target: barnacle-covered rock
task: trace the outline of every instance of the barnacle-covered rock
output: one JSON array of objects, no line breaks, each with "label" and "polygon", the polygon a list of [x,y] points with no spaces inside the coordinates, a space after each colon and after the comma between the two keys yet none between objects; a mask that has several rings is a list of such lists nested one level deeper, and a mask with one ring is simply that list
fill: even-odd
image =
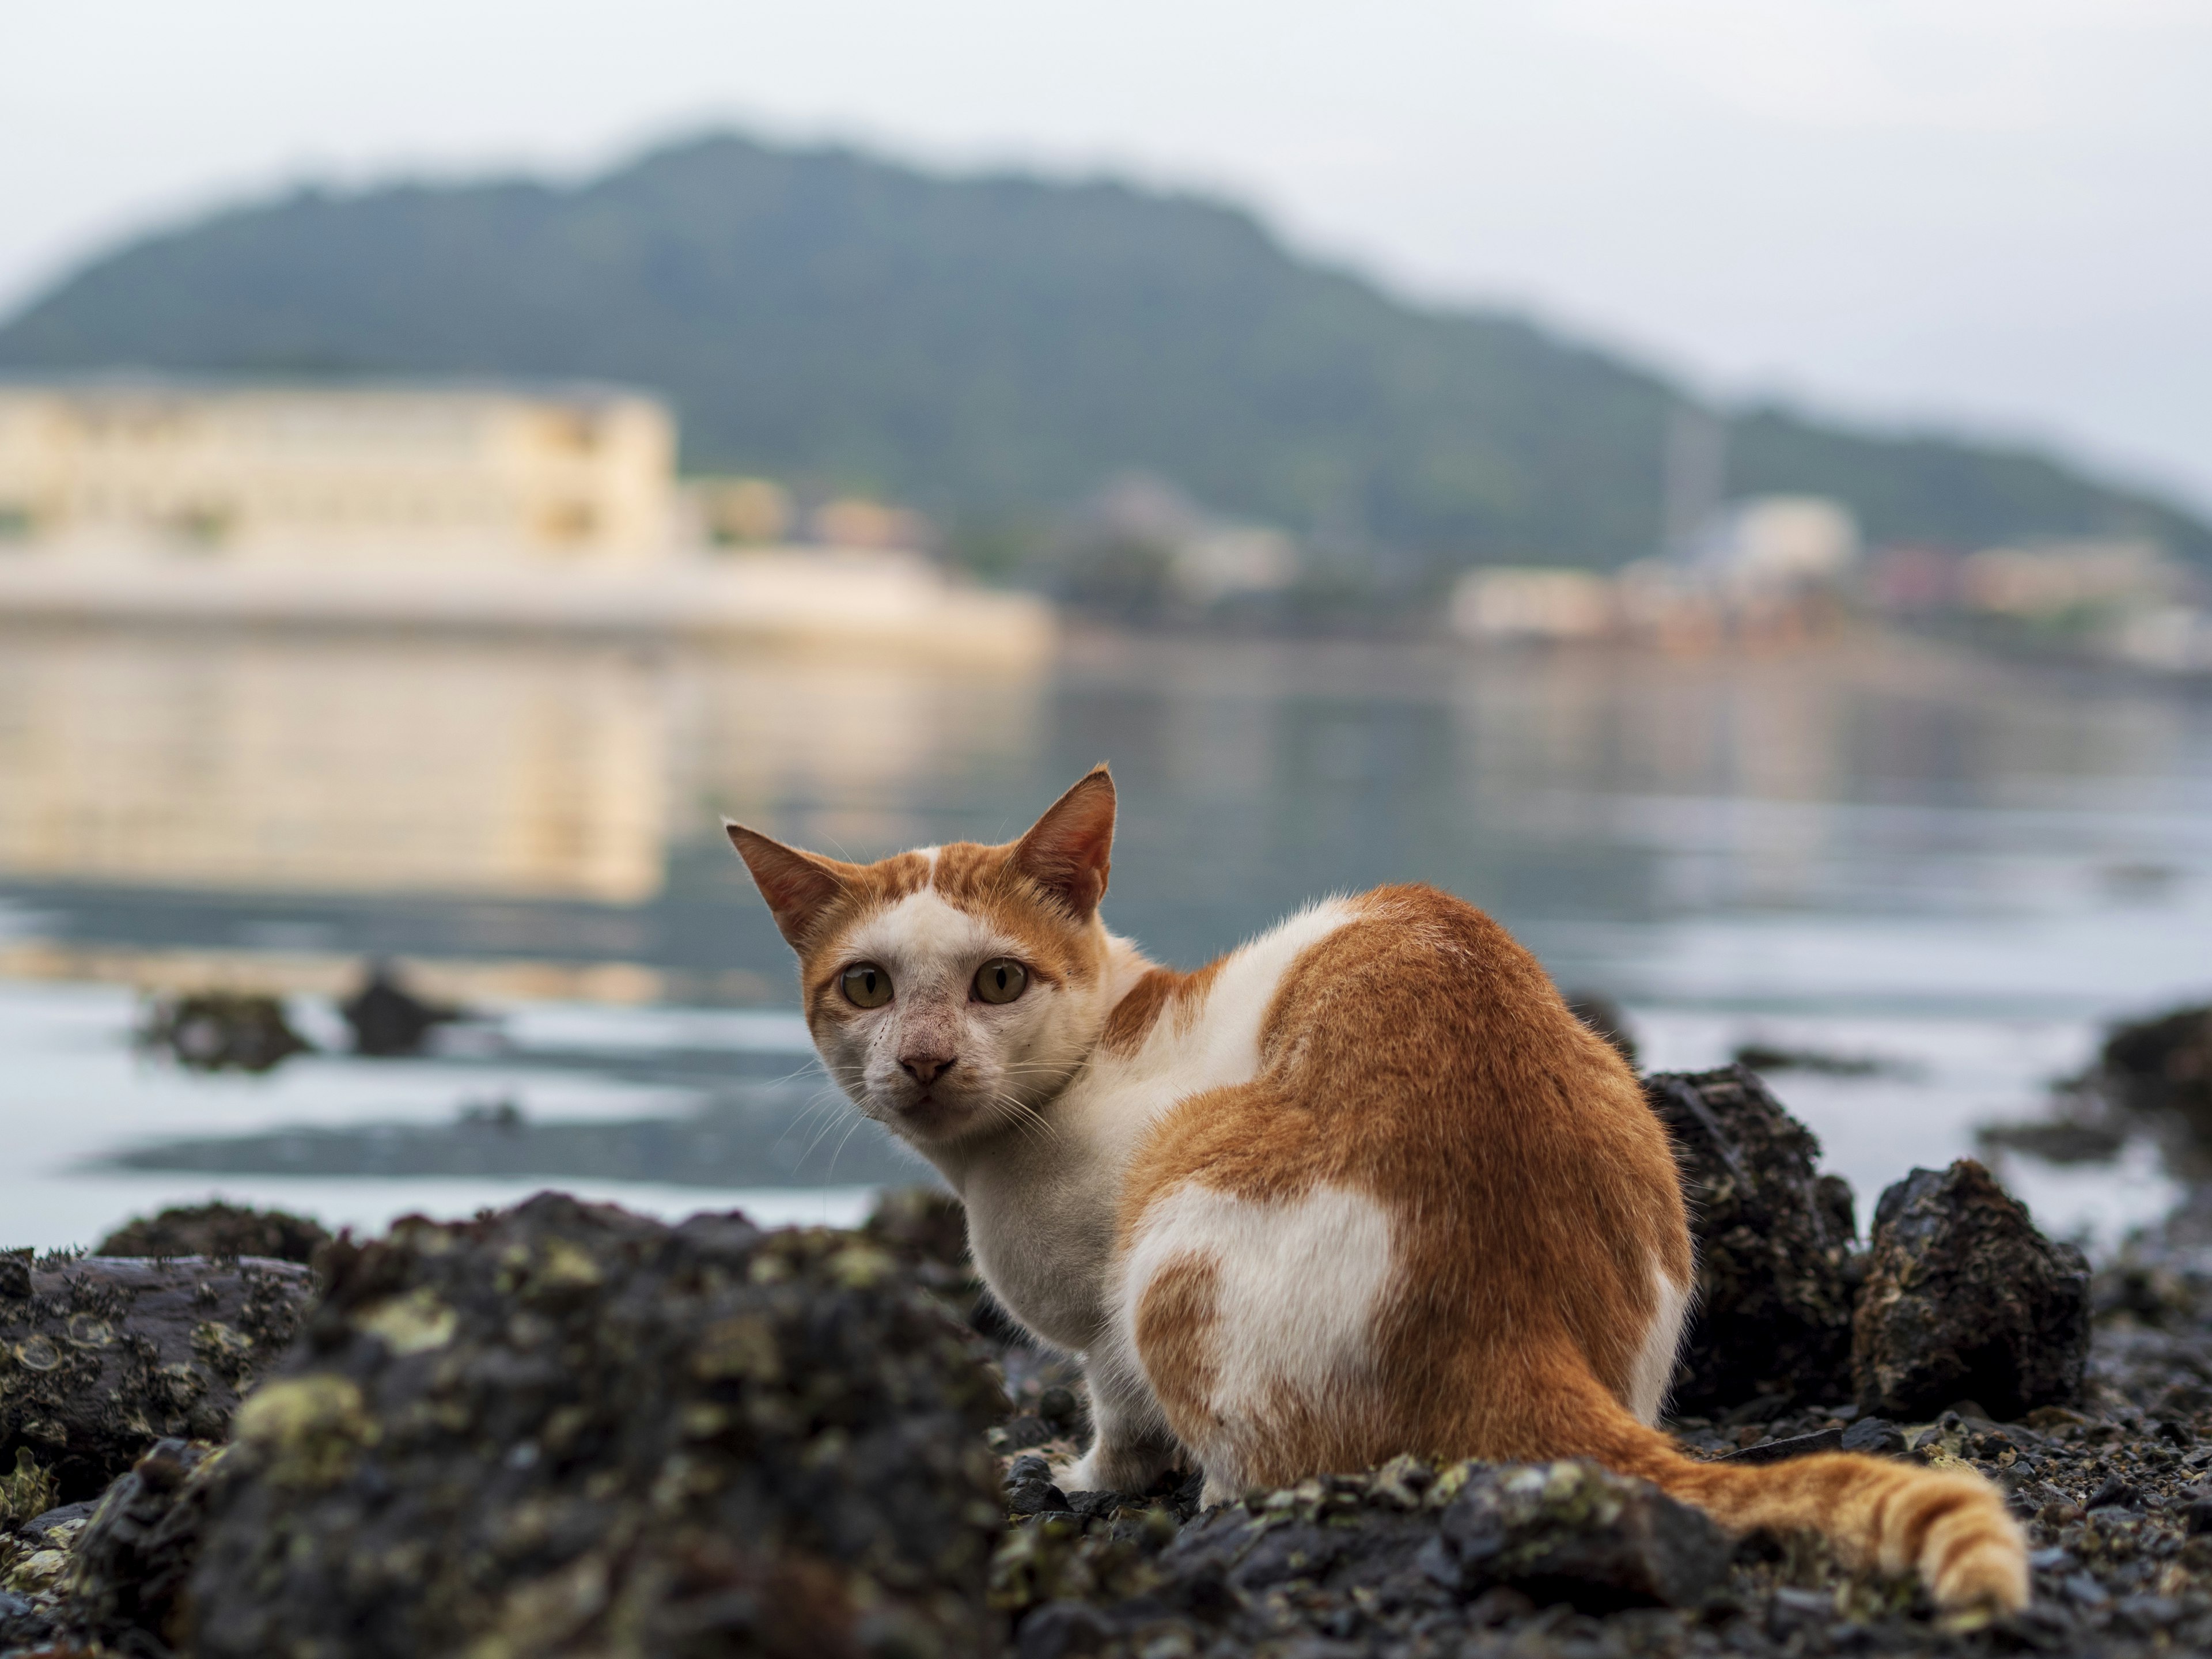
[{"label": "barnacle-covered rock", "polygon": [[1278,1643],[1382,1625],[1391,1630],[1460,1626],[1469,1605],[1504,1594],[1520,1607],[1564,1604],[1594,1613],[1633,1607],[1701,1607],[1723,1585],[1733,1544],[1708,1517],[1643,1483],[1583,1462],[1431,1467],[1408,1456],[1364,1474],[1322,1477],[1204,1512],[1176,1531],[1171,1500],[1109,1511],[1078,1493],[1072,1514],[1024,1522],[1000,1548],[1000,1600],[1017,1613],[1019,1653],[1277,1650]]},{"label": "barnacle-covered rock", "polygon": [[1943,1172],[1919,1170],[1884,1192],[1878,1206],[1871,1256],[1856,1313],[1852,1360],[1861,1407],[1892,1418],[1923,1417],[1958,1401],[1972,1400],[2002,1420],[2039,1407],[2071,1404],[2080,1395],[2091,1338],[2091,1279],[2087,1261],[2075,1247],[2045,1238],[2025,1210],[1974,1160],[1959,1160]]},{"label": "barnacle-covered rock", "polygon": [[207,1483],[204,1530],[180,1639],[205,1659],[281,1652],[413,1655],[719,1654],[957,1656],[987,1650],[995,1617],[984,1604],[989,1557],[1000,1521],[983,1433],[1004,1402],[962,1330],[890,1254],[862,1236],[820,1231],[759,1231],[739,1217],[699,1217],[678,1228],[546,1194],[515,1210],[455,1225],[404,1221],[382,1242],[331,1249],[328,1296],[289,1358],[238,1414],[235,1440]]},{"label": "barnacle-covered rock", "polygon": [[75,1540],[73,1569],[58,1620],[75,1640],[128,1653],[146,1654],[175,1650],[181,1638],[180,1596],[198,1553],[209,1476],[222,1452],[202,1442],[161,1440],[111,1486]]},{"label": "barnacle-covered rock", "polygon": [[1851,1193],[1841,1178],[1818,1174],[1819,1142],[1746,1066],[1735,1066],[1701,1073],[1658,1073],[1646,1079],[1646,1096],[1673,1139],[1697,1246],[1697,1293],[1672,1398],[1677,1411],[1716,1413],[1765,1397],[1773,1407],[1837,1400],[1849,1394],[1855,1262]]},{"label": "barnacle-covered rock", "polygon": [[2202,1143],[2212,1142],[2212,1006],[2180,1008],[2159,1017],[2116,1026],[2109,1034],[2088,1081],[2107,1097],[2133,1112],[2178,1117]]},{"label": "barnacle-covered rock", "polygon": [[102,1256],[146,1257],[202,1256],[216,1259],[245,1256],[264,1257],[306,1264],[331,1235],[314,1220],[278,1210],[262,1210],[216,1200],[201,1205],[168,1207],[151,1218],[136,1218],[103,1238],[93,1254]]},{"label": "barnacle-covered rock", "polygon": [[293,1054],[312,1051],[312,1045],[290,1025],[282,998],[264,994],[216,990],[155,999],[147,1010],[137,1036],[139,1047],[165,1052],[190,1069],[210,1072],[240,1070],[258,1073],[270,1071]]},{"label": "barnacle-covered rock", "polygon": [[313,1297],[313,1275],[299,1264],[258,1258],[216,1262],[199,1257],[164,1260],[52,1255],[33,1260],[28,1252],[0,1254],[0,1468],[12,1468],[25,1449],[54,1477],[59,1502],[94,1498],[157,1440],[170,1437],[214,1441],[224,1438],[240,1397],[288,1346]]}]

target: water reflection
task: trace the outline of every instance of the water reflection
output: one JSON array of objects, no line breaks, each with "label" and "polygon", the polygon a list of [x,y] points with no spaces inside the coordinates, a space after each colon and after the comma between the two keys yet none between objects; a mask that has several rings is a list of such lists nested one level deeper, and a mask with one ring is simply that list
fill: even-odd
[{"label": "water reflection", "polygon": [[[187,987],[193,975],[320,997],[342,992],[368,954],[402,957],[428,994],[516,1011],[529,999],[789,1005],[791,957],[717,831],[720,812],[854,859],[951,837],[1009,837],[1091,763],[1112,760],[1123,792],[1108,919],[1164,960],[1194,964],[1318,895],[1401,879],[1436,882],[1500,915],[1565,981],[1627,1000],[1658,1066],[1717,1064],[1743,1042],[1899,1056],[1917,1069],[1862,1077],[1792,1074],[1784,1096],[1811,1119],[1863,1198],[1911,1165],[1972,1150],[1975,1124],[2036,1112],[2047,1077],[2087,1062],[2099,1021],[2212,996],[2212,702],[2172,686],[2091,679],[1866,641],[1785,659],[1486,653],[1425,646],[1081,636],[1042,672],[807,653],[90,631],[0,633],[0,975]],[[202,1148],[258,1136],[261,1179],[305,1145],[318,1168],[348,1164],[410,1088],[445,1140],[566,1171],[611,1159],[667,1188],[672,1173],[602,1126],[502,1137],[453,1127],[489,1080],[323,1054],[283,1087],[185,1085],[127,1061],[128,1006],[89,1036],[0,984],[0,1023],[15,1022],[0,1104],[49,1127],[0,1212],[84,1159],[155,1139]],[[607,1014],[629,1036],[561,1059],[561,1086],[664,1091],[648,1139],[685,1164],[742,1103],[737,1081],[641,1036],[658,1011]],[[758,1186],[793,1177],[726,1136],[712,1179]],[[501,1076],[530,1124],[545,1123],[552,1070]],[[284,1139],[309,1121],[337,1138]]]},{"label": "water reflection", "polygon": [[997,668],[985,684],[890,665],[810,656],[647,654],[617,647],[253,635],[11,631],[0,645],[0,878],[260,892],[454,894],[637,905],[663,890],[671,842],[709,831],[705,800],[757,811],[800,810],[824,841],[879,843],[905,833],[902,787],[932,766],[944,733],[1019,751],[1032,739],[1042,683]]}]

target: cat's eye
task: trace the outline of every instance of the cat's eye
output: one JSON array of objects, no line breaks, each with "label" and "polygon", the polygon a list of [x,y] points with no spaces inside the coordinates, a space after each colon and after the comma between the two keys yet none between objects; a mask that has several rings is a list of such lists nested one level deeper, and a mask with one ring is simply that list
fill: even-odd
[{"label": "cat's eye", "polygon": [[991,1004],[1004,1004],[1012,1002],[1022,994],[1027,981],[1027,972],[1022,964],[1010,958],[997,958],[985,963],[978,970],[973,982],[974,993],[979,1000]]},{"label": "cat's eye", "polygon": [[870,1009],[881,1006],[891,1000],[892,987],[888,973],[879,965],[871,963],[860,963],[847,968],[841,978],[841,988],[847,1000],[858,1007]]}]

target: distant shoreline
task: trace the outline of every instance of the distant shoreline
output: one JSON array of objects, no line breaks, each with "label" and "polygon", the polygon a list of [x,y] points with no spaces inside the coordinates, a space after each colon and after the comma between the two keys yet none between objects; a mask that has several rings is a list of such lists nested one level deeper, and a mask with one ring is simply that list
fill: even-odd
[{"label": "distant shoreline", "polygon": [[774,549],[728,556],[690,556],[629,568],[532,563],[316,565],[302,560],[232,561],[134,554],[64,558],[33,552],[0,560],[0,622],[87,621],[478,634],[860,643],[929,656],[1033,663],[1050,654],[1058,632],[1051,607],[1036,596],[958,586],[919,556],[873,550]]}]

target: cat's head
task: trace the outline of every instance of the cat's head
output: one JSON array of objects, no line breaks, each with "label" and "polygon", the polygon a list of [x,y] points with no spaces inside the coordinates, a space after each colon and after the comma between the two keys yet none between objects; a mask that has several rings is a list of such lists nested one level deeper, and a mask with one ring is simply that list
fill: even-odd
[{"label": "cat's head", "polygon": [[1066,1084],[1095,1042],[1105,1015],[1111,941],[1097,911],[1107,886],[1115,805],[1112,780],[1103,764],[1071,787],[1021,839],[999,847],[957,842],[860,866],[792,848],[736,823],[726,826],[785,938],[799,956],[806,1021],[830,1073],[862,1111],[925,1148],[1023,1122]]}]

